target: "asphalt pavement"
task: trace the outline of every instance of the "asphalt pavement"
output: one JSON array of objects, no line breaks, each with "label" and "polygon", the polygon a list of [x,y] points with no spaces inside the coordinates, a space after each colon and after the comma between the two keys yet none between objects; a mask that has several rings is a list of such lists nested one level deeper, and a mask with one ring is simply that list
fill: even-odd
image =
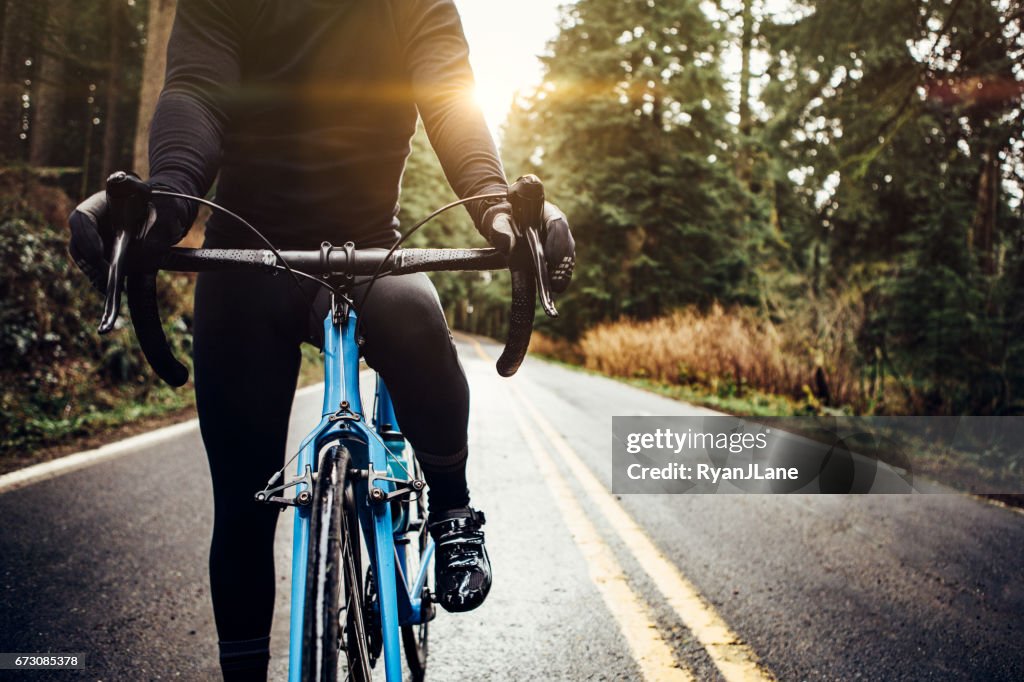
[{"label": "asphalt pavement", "polygon": [[[696,415],[702,410],[612,381],[530,358],[514,380],[499,379],[492,366],[501,348],[488,341],[459,337],[459,352],[473,388],[469,475],[475,505],[483,509],[495,584],[486,605],[466,615],[441,612],[431,626],[429,680],[603,680],[668,679],[890,680],[1024,680],[1024,514],[960,494],[850,496],[762,495],[615,495],[611,494],[611,415]],[[197,429],[187,427],[172,437],[78,469],[0,493],[0,653],[84,652],[84,671],[0,673],[0,680],[217,680],[216,639],[206,577],[206,556],[213,515],[208,473]],[[287,668],[287,594],[291,522],[285,513],[277,537],[279,590],[273,637],[272,677],[281,680]],[[320,395],[306,390],[295,401],[291,447],[319,419]]]}]

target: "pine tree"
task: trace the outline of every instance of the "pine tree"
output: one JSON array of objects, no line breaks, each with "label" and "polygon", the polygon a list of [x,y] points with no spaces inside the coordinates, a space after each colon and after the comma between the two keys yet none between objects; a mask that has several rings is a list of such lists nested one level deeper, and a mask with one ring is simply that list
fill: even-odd
[{"label": "pine tree", "polygon": [[577,237],[580,265],[563,331],[570,334],[595,321],[624,314],[648,318],[681,304],[718,300],[756,302],[757,295],[742,213],[744,193],[728,161],[735,150],[735,132],[724,121],[730,106],[717,61],[723,36],[694,1],[582,0],[564,11],[560,32],[551,45],[543,86],[517,104],[507,131],[506,156],[514,172],[534,170],[550,183],[550,194],[567,211]]},{"label": "pine tree", "polygon": [[36,35],[42,8],[38,3],[30,3],[23,0],[5,0],[0,49],[0,160],[23,160],[27,150],[22,128],[23,108],[23,96],[26,92],[25,82],[29,75],[31,62],[30,55],[34,54],[32,43]]},{"label": "pine tree", "polygon": [[1007,409],[1006,397],[1019,392],[1021,376],[1008,360],[1008,327],[1018,280],[1014,280],[1021,233],[1019,206],[1015,215],[1002,188],[1022,164],[1019,61],[1024,51],[1019,18],[1009,4],[984,0],[902,3],[869,0],[858,3],[818,0],[780,18],[769,29],[771,83],[764,96],[773,118],[766,139],[791,179],[785,183],[782,221],[787,239],[805,254],[801,262],[814,290],[861,291],[868,314],[858,338],[863,364],[878,356],[889,374],[895,374],[913,408],[927,412],[998,411]]},{"label": "pine tree", "polygon": [[47,166],[53,163],[57,136],[66,92],[65,75],[73,7],[71,0],[49,0],[44,31],[44,39],[39,52],[39,68],[33,89],[33,114],[30,134],[29,163],[36,166]]}]

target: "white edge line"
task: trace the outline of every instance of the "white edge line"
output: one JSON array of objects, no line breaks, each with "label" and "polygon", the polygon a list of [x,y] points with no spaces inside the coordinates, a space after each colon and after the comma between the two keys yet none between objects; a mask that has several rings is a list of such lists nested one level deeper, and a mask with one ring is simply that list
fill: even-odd
[{"label": "white edge line", "polygon": [[[52,478],[108,460],[185,435],[198,428],[198,420],[193,418],[186,421],[157,429],[93,449],[72,454],[53,460],[26,467],[0,476],[0,494]],[[296,394],[296,399],[323,389],[323,384],[319,383],[299,389]]]},{"label": "white edge line", "polygon": [[160,443],[190,432],[198,427],[198,420],[194,418],[187,421],[158,429],[99,447],[95,449],[76,453],[11,472],[0,477],[0,494],[9,491],[127,454],[133,451]]}]

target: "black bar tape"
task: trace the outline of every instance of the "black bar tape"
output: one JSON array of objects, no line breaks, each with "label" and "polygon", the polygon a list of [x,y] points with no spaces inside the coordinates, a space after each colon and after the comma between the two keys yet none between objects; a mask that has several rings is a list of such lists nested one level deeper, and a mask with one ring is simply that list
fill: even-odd
[{"label": "black bar tape", "polygon": [[173,387],[179,387],[188,381],[188,369],[174,358],[164,333],[157,304],[156,289],[156,271],[130,273],[127,278],[128,305],[133,325],[140,345],[147,360],[159,377]]},{"label": "black bar tape", "polygon": [[532,273],[527,270],[515,269],[511,271],[512,287],[512,298],[508,337],[503,351],[496,364],[497,372],[503,377],[510,377],[517,372],[527,354],[532,333],[536,302],[536,284]]}]

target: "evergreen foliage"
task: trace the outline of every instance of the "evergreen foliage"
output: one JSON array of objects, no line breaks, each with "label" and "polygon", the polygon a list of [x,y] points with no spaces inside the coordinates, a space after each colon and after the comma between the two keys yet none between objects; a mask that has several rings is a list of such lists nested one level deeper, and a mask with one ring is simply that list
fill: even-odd
[{"label": "evergreen foliage", "polygon": [[[667,317],[680,309],[737,311],[739,317],[757,316],[778,333],[804,397],[826,406],[833,398],[860,412],[1020,414],[1024,407],[1024,13],[1014,0],[788,0],[578,0],[564,6],[559,27],[544,57],[544,82],[516,101],[505,128],[502,151],[509,177],[535,171],[570,219],[579,247],[576,282],[559,303],[561,319],[537,321],[547,333],[573,342],[603,321]],[[34,176],[56,177],[75,200],[99,185],[105,165],[128,165],[136,124],[149,3],[144,0],[0,1],[0,151],[8,177],[20,177],[35,136],[47,135],[48,171],[31,170]],[[90,375],[103,387],[127,377],[135,397],[154,391],[130,345],[100,343],[91,332],[96,302],[76,276],[66,282],[61,216],[39,215],[38,192],[4,188],[0,253],[7,275],[0,321],[6,411],[17,403],[49,419],[85,394],[35,386],[49,372],[71,387]],[[507,274],[434,275],[449,318],[455,327],[500,337],[509,303]],[[401,220],[405,229],[454,198],[422,132],[418,132],[403,183]],[[462,209],[455,209],[413,237],[413,246],[484,245]],[[189,307],[187,280],[174,280],[164,305],[179,312]],[[46,90],[38,80],[43,73],[59,75],[61,88]],[[40,106],[56,112],[55,124],[36,124]],[[3,426],[41,422],[30,416]],[[53,258],[25,258],[48,250]]]},{"label": "evergreen foliage", "polygon": [[810,384],[813,371],[825,395],[829,378],[858,371],[862,388],[855,409],[870,411],[907,410],[923,413],[1016,413],[1024,409],[1020,365],[1022,198],[1024,163],[1021,99],[1024,88],[1022,16],[1016,4],[1000,0],[921,0],[910,2],[820,0],[784,3],[741,0],[701,3],[684,0],[581,0],[565,9],[560,33],[550,45],[543,85],[518,103],[509,121],[505,154],[515,170],[538,171],[571,218],[580,243],[580,280],[564,306],[571,311],[557,331],[572,338],[599,320],[664,315],[685,304],[716,302],[752,306],[785,328],[794,345],[803,345]]},{"label": "evergreen foliage", "polygon": [[736,133],[723,120],[730,107],[721,74],[715,67],[724,36],[701,11],[698,2],[614,2],[583,0],[566,10],[561,29],[545,62],[548,71],[542,88],[518,103],[509,126],[504,153],[513,171],[535,171],[550,183],[551,194],[570,216],[579,247],[579,276],[563,307],[573,310],[560,329],[571,336],[597,321],[625,315],[647,318],[688,303],[732,302],[755,303],[759,300],[756,281],[758,250],[746,248],[753,238],[744,208],[748,201],[728,162],[736,150]]}]

